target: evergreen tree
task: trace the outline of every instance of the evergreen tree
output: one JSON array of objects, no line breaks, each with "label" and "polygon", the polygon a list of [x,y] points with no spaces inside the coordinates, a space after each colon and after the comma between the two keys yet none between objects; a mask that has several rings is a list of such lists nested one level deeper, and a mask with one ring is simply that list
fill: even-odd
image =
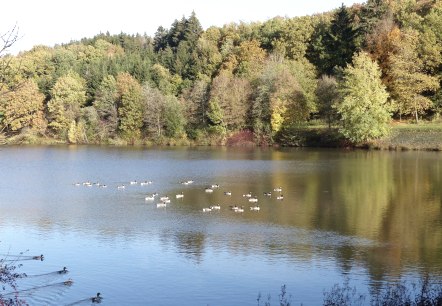
[{"label": "evergreen tree", "polygon": [[366,35],[372,33],[377,24],[384,18],[388,11],[388,3],[384,0],[368,0],[362,8],[361,8],[359,16],[360,20],[360,24],[361,34]]},{"label": "evergreen tree", "polygon": [[325,70],[324,73],[331,75],[335,67],[339,67],[344,68],[347,64],[351,62],[353,55],[357,50],[356,42],[357,36],[357,32],[354,28],[350,14],[347,8],[343,4],[335,13],[332,20],[329,31],[326,35],[324,40],[327,56],[325,59],[324,66]]}]

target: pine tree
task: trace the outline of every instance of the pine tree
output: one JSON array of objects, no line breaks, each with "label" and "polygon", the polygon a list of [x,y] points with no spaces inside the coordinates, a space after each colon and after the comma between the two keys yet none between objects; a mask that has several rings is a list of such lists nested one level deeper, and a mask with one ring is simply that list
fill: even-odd
[{"label": "pine tree", "polygon": [[356,42],[357,32],[354,28],[350,15],[346,7],[343,4],[336,12],[330,26],[330,30],[326,35],[324,41],[328,56],[325,63],[325,74],[332,74],[335,67],[339,67],[344,68],[347,64],[351,62],[353,55],[357,50]]}]

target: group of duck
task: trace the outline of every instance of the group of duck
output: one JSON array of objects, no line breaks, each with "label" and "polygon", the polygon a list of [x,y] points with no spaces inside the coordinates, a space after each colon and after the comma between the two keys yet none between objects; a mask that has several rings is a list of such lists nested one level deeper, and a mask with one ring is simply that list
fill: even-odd
[{"label": "group of duck", "polygon": [[[100,292],[98,292],[95,296],[82,300],[79,302],[88,301],[89,301],[93,303],[101,303],[103,298]],[[56,271],[57,274],[66,274],[70,271],[65,267],[62,268],[64,269]],[[63,281],[63,284],[67,286],[71,286],[73,284],[73,280],[71,278],[67,279],[69,280]],[[73,304],[78,304],[76,303],[75,303]],[[42,254],[41,257],[43,256]]]},{"label": "group of duck", "polygon": [[[245,198],[249,200],[247,201],[255,204],[249,207],[251,211],[260,211],[260,207],[257,203],[258,199],[255,195],[254,197],[251,192],[241,195]],[[157,208],[167,207],[167,206],[171,201],[168,196],[163,196],[159,198],[159,202],[155,204]],[[217,211],[221,210],[221,205],[213,205],[212,206],[206,207],[202,209],[202,212],[208,212]],[[220,188],[219,184],[214,184],[207,187],[203,190],[207,193],[213,193],[215,190]],[[272,190],[277,193],[276,200],[283,200],[284,198],[281,187],[277,187]],[[229,208],[233,211],[239,213],[244,212],[244,206],[230,205]],[[144,201],[154,201],[158,197],[158,193],[153,193],[146,196]],[[183,191],[175,195],[175,199],[180,199],[184,197]],[[182,181],[181,184],[186,185],[192,184],[195,181],[191,180],[186,181]],[[225,191],[224,194],[226,196],[232,196],[232,191]],[[272,197],[272,192],[264,192],[264,195],[268,197]]]},{"label": "group of duck", "polygon": [[[96,182],[86,181],[81,183],[79,182],[74,183],[74,186],[77,186],[92,187],[94,186],[102,188],[107,188],[107,185],[99,182]],[[152,184],[153,182],[149,180],[143,181],[139,183],[135,180],[129,182],[129,185],[135,185],[139,184],[142,186],[144,186]],[[117,184],[117,189],[125,189],[126,185],[124,184],[119,184],[118,186]]]},{"label": "group of duck", "polygon": [[[159,201],[155,204],[157,208],[165,208],[170,202],[171,204],[171,200],[168,195],[159,197],[159,194],[155,192],[145,196],[145,201],[149,202],[153,202],[158,199]],[[251,211],[260,211],[260,206],[256,203],[258,203],[258,197],[249,192],[241,196],[249,201],[248,202],[255,204],[249,207]],[[81,186],[90,187],[95,186],[106,189],[107,185],[98,182],[94,183],[88,181],[81,183],[74,183],[75,186]],[[134,180],[127,183],[130,185],[136,185],[145,186],[153,184],[153,181],[147,180],[140,182]],[[276,200],[280,201],[284,199],[282,192],[282,187],[277,187],[272,190],[276,193]],[[221,205],[213,205],[212,206],[206,207],[202,209],[202,212],[208,212],[221,210]],[[205,192],[209,194],[220,188],[219,184],[212,184],[204,189]],[[229,209],[235,212],[240,213],[244,212],[244,206],[230,205]],[[186,180],[179,183],[185,185],[190,185],[195,182],[192,180]],[[184,198],[184,193],[182,192],[175,195],[175,199],[180,199]],[[115,188],[120,189],[125,189],[127,184],[120,184]],[[272,197],[272,191],[268,192],[264,192],[263,195],[267,197]],[[232,191],[225,191],[224,194],[226,196],[232,196]]]}]

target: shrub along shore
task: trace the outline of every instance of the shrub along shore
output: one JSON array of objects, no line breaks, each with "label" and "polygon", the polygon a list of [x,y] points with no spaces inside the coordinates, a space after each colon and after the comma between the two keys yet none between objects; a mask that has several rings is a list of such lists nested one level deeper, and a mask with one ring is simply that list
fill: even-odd
[{"label": "shrub along shore", "polygon": [[[268,143],[257,140],[253,133],[249,131],[245,131],[234,133],[222,138],[205,135],[196,139],[180,138],[182,139],[160,138],[153,140],[139,140],[133,143],[129,143],[122,139],[110,139],[106,142],[96,143],[97,142],[83,143],[84,145],[139,146],[215,146],[242,147],[272,146],[279,147],[305,147],[342,148],[388,150],[413,150],[442,151],[442,124],[428,123],[424,124],[398,124],[392,127],[390,134],[382,139],[371,141],[357,145],[353,144],[340,135],[338,128],[334,127],[330,128],[323,125],[318,125],[294,127],[285,129],[276,135],[273,143]],[[8,138],[0,135],[0,145],[64,145],[68,144],[67,142],[44,136],[38,135],[30,131]]]}]

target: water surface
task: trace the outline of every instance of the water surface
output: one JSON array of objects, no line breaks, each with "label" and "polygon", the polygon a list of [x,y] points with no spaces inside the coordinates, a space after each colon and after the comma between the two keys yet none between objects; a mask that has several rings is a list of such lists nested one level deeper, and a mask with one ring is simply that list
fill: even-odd
[{"label": "water surface", "polygon": [[[442,271],[442,154],[434,152],[384,152],[282,149],[184,148],[150,149],[70,146],[66,147],[1,147],[0,152],[0,233],[0,249],[3,254],[45,255],[45,261],[23,260],[21,270],[31,276],[18,282],[22,297],[32,305],[47,305],[88,304],[87,298],[101,291],[106,305],[255,305],[259,293],[266,299],[270,293],[272,304],[277,304],[281,285],[285,284],[294,304],[317,305],[323,301],[323,291],[347,279],[363,293],[400,280],[417,281],[421,275],[429,274],[441,278]],[[166,208],[157,208],[154,202],[144,201],[145,196],[154,192],[170,196],[172,201]],[[243,195],[250,192],[257,197],[260,211],[249,211],[251,204]],[[105,183],[108,188],[74,186],[85,181]],[[202,209],[217,204],[222,210],[203,214]],[[244,206],[244,213],[235,213],[228,208],[232,205]],[[204,188],[213,184],[221,185],[212,193],[205,193]],[[283,201],[276,199],[275,187],[282,187]],[[153,180],[151,185],[128,184],[134,181]],[[59,283],[71,277],[75,283],[69,287]],[[66,275],[56,274],[64,265],[71,271]],[[179,182],[194,179],[194,184],[183,185]],[[181,191],[184,199],[174,199]],[[225,191],[232,191],[232,196],[223,195]],[[262,194],[272,191],[271,198]],[[123,190],[116,187],[123,184],[127,187]]]}]

